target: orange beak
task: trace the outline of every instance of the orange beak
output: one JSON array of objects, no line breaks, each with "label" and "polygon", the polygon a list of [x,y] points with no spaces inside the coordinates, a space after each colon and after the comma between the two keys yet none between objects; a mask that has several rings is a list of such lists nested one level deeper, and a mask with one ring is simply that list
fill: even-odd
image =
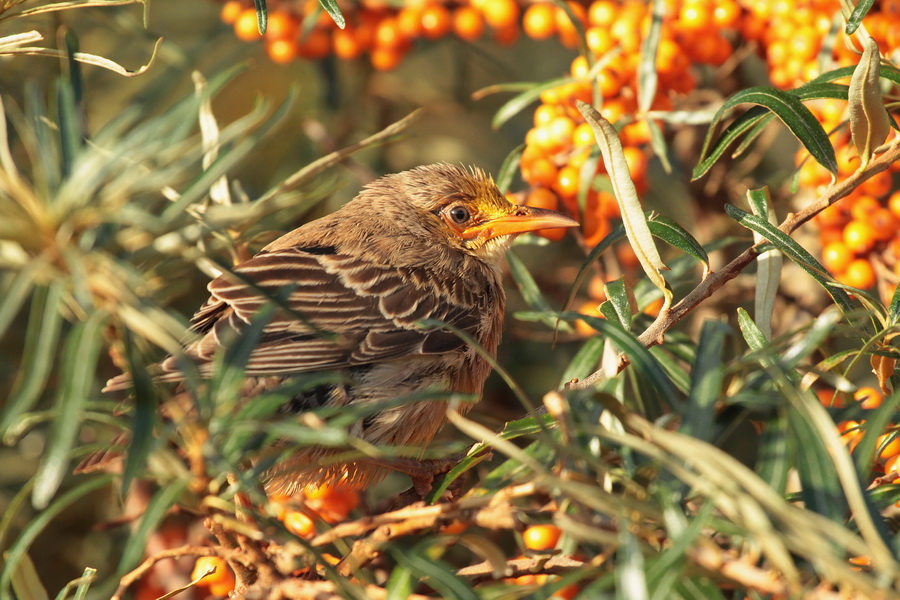
[{"label": "orange beak", "polygon": [[489,219],[482,223],[466,229],[462,233],[462,237],[469,238],[480,236],[489,239],[506,235],[511,235],[546,229],[579,226],[577,221],[567,216],[551,210],[526,206],[516,206],[512,212]]}]

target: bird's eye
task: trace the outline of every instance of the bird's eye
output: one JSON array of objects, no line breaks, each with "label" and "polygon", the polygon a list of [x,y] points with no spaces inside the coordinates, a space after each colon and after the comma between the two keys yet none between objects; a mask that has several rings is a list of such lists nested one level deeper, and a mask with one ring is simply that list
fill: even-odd
[{"label": "bird's eye", "polygon": [[450,208],[447,214],[454,223],[459,224],[463,224],[468,221],[471,217],[469,209],[461,205],[457,205]]}]

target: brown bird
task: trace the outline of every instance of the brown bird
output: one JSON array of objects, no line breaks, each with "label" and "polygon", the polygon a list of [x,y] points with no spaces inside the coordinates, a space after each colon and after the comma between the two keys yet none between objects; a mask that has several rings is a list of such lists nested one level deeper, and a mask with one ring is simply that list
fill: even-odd
[{"label": "brown bird", "polygon": [[[481,354],[448,329],[424,329],[416,323],[424,319],[436,319],[468,334],[493,357],[501,337],[505,296],[501,280],[502,260],[516,234],[540,229],[577,226],[577,221],[552,211],[520,206],[509,201],[482,170],[435,163],[370,182],[357,197],[332,214],[308,223],[274,241],[253,257],[209,283],[210,297],[191,319],[193,338],[183,349],[205,378],[212,375],[214,357],[227,341],[246,329],[256,313],[281,291],[290,310],[276,309],[246,363],[243,395],[247,398],[276,387],[300,373],[338,370],[344,383],[319,386],[290,399],[283,412],[297,413],[325,406],[386,405],[352,427],[351,433],[374,445],[425,447],[445,421],[446,401],[425,400],[398,404],[396,399],[430,389],[480,395],[491,366]],[[327,464],[335,449],[308,448],[270,469],[266,486],[268,491],[291,493],[304,486],[339,483],[359,488],[383,476],[391,466],[388,462],[365,459]],[[185,378],[177,360],[170,356],[159,365],[156,381],[175,382]],[[132,381],[126,373],[110,380],[104,391],[129,389]]]}]

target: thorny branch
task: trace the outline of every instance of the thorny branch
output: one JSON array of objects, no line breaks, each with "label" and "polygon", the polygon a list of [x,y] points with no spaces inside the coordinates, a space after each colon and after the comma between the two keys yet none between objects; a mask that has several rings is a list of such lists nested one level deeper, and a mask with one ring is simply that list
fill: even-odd
[{"label": "thorny branch", "polygon": [[[769,241],[764,240],[748,248],[722,269],[710,273],[689,293],[680,301],[664,312],[637,338],[644,347],[651,347],[662,343],[665,333],[719,289],[740,274],[759,255],[758,248]],[[823,210],[848,195],[863,182],[880,172],[885,171],[893,163],[900,159],[900,142],[894,142],[864,169],[856,172],[846,178],[831,184],[816,201],[812,202],[799,212],[791,214],[779,225],[779,229],[786,234],[790,234]],[[569,390],[586,389],[602,381],[605,377],[602,369],[578,381],[573,381],[566,385]],[[631,361],[623,354],[619,358],[618,371],[621,372]]]}]

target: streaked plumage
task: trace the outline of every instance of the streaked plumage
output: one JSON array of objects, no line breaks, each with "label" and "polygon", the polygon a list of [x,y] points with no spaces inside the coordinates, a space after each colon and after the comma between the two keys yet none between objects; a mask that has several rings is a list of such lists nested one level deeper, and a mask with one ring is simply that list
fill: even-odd
[{"label": "streaked plumage", "polygon": [[[485,359],[450,330],[423,330],[415,324],[422,319],[437,319],[469,334],[494,356],[501,334],[505,296],[501,281],[502,258],[514,234],[536,229],[575,225],[575,221],[555,213],[520,207],[509,202],[482,171],[438,163],[385,177],[366,186],[355,199],[330,215],[304,225],[266,246],[260,253],[209,283],[210,297],[191,319],[193,338],[184,348],[203,376],[210,376],[216,351],[247,326],[257,311],[281,292],[291,310],[278,309],[249,358],[244,389],[247,398],[278,385],[295,373],[339,369],[348,383],[307,393],[289,403],[290,411],[308,410],[324,404],[383,403],[429,387],[479,395],[491,368]],[[446,404],[439,401],[420,401],[382,410],[354,427],[353,433],[373,444],[425,446],[444,423]],[[384,474],[385,468],[364,462],[315,467],[329,451],[311,448],[272,469],[268,489],[291,492],[299,486],[340,481],[359,487]],[[170,357],[159,365],[158,381],[173,382],[184,378],[175,359]],[[106,391],[127,389],[131,382],[126,374],[110,380]]]}]

